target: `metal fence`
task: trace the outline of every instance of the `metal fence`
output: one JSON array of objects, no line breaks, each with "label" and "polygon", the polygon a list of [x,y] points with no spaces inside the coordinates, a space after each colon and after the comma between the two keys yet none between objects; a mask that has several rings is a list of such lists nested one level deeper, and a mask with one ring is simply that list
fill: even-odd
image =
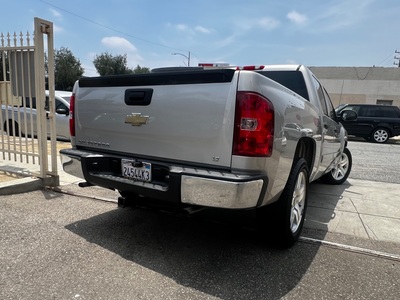
[{"label": "metal fence", "polygon": [[[53,26],[51,22],[36,18],[34,20],[35,27],[33,35],[29,33],[0,33],[0,99],[2,110],[0,117],[0,127],[1,131],[0,142],[1,155],[4,163],[11,161],[27,164],[39,165],[39,170],[36,176],[45,180],[46,185],[54,186],[58,184],[55,120],[54,62],[53,31]],[[46,106],[46,95],[49,102]],[[46,92],[46,82],[49,88]],[[44,108],[49,107],[47,112]]]}]

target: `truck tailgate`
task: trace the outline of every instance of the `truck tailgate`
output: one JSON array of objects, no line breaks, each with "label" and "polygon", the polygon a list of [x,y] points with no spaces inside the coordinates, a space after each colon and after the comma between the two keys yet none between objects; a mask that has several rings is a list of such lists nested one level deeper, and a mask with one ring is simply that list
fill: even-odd
[{"label": "truck tailgate", "polygon": [[236,73],[232,70],[212,70],[213,75],[200,76],[194,72],[170,74],[149,74],[120,77],[102,77],[82,79],[76,92],[75,123],[77,127],[76,146],[121,154],[147,157],[155,159],[160,158],[170,160],[227,167],[231,166],[234,115],[237,83]]}]

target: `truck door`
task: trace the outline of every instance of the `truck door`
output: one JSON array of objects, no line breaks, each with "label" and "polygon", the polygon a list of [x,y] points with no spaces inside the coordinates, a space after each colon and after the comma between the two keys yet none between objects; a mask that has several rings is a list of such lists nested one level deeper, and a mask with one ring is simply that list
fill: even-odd
[{"label": "truck door", "polygon": [[317,90],[318,100],[323,113],[321,117],[321,133],[322,137],[320,169],[324,170],[329,167],[332,162],[336,156],[340,153],[341,144],[340,143],[340,125],[336,121],[336,115],[332,104],[328,94],[326,91],[315,77],[313,77],[314,84]]},{"label": "truck door", "polygon": [[[55,120],[56,129],[55,127],[56,133],[56,137],[60,139],[66,140],[70,140],[69,127],[69,107],[66,105],[65,100],[61,101],[56,95],[55,100],[55,115],[56,122]],[[49,103],[49,96],[46,96],[45,108],[46,112],[47,133],[50,137],[50,120],[48,115],[50,110]]]}]

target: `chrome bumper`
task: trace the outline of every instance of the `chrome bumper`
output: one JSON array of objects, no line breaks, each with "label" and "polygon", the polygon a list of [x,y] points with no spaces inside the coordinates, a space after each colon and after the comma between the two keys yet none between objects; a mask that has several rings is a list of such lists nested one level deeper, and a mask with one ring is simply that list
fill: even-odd
[{"label": "chrome bumper", "polygon": [[258,180],[242,182],[234,182],[212,179],[183,175],[181,185],[181,199],[182,203],[212,207],[223,208],[241,209],[246,208],[252,208],[256,207],[260,196],[263,185],[263,180]]},{"label": "chrome bumper", "polygon": [[[219,172],[202,169],[187,168],[172,166],[170,169],[171,181],[169,186],[162,189],[158,189],[163,194],[169,190],[175,190],[177,194],[168,196],[169,197],[180,198],[180,202],[186,204],[219,208],[240,209],[252,208],[257,207],[262,192],[265,179],[261,179],[260,176],[238,175],[227,172]],[[81,157],[87,157],[88,153],[83,151],[76,150],[70,151],[66,154],[60,153],[63,170],[69,174],[85,180],[85,176],[82,170],[82,166]],[[134,192],[137,187],[143,188],[136,192],[145,196],[143,189],[157,191],[157,185],[150,183],[143,183],[116,176],[107,176],[107,177],[110,182],[109,187],[117,184],[125,184],[128,188]],[[96,157],[105,158],[100,154],[92,154],[89,155],[92,158]],[[94,177],[100,178],[102,175],[91,175],[93,180]],[[180,180],[172,180],[172,178],[180,178]]]},{"label": "chrome bumper", "polygon": [[76,177],[83,179],[85,179],[82,170],[81,160],[79,156],[71,156],[60,153],[60,157],[63,170],[67,173]]}]

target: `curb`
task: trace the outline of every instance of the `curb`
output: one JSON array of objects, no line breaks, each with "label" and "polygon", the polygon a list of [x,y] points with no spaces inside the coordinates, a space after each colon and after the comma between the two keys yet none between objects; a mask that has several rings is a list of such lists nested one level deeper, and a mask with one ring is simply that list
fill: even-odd
[{"label": "curb", "polygon": [[26,177],[27,178],[22,178],[13,180],[11,181],[0,183],[0,196],[9,195],[20,193],[24,193],[38,190],[43,188],[44,186],[44,181],[38,178]]}]

